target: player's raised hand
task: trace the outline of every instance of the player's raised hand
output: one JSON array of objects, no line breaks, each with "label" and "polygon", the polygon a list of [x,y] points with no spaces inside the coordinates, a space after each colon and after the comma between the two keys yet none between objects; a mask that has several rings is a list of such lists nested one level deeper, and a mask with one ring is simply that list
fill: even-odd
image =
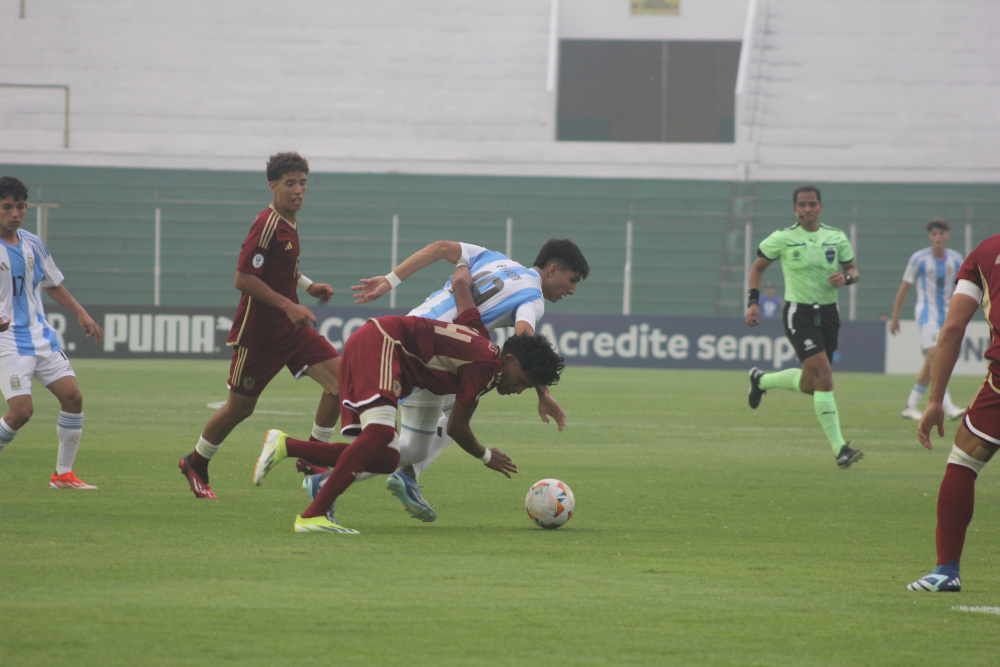
[{"label": "player's raised hand", "polygon": [[391,286],[385,276],[377,276],[367,279],[361,279],[361,284],[352,286],[351,289],[354,292],[355,304],[362,304],[375,300],[391,291]]},{"label": "player's raised hand", "polygon": [[486,463],[486,467],[501,473],[510,478],[512,473],[518,473],[518,468],[508,456],[497,448],[489,448],[491,455],[490,461]]}]

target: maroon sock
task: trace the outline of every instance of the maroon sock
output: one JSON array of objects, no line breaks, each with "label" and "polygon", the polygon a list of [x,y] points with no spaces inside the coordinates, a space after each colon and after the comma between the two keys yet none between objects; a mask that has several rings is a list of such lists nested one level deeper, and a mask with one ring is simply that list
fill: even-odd
[{"label": "maroon sock", "polygon": [[949,463],[940,487],[937,506],[937,518],[936,541],[938,565],[960,560],[968,526],[973,516],[976,472],[965,466]]},{"label": "maroon sock", "polygon": [[202,456],[195,450],[189,455],[189,462],[190,466],[198,475],[203,481],[208,482],[208,467],[210,460]]},{"label": "maroon sock", "polygon": [[397,469],[400,459],[400,452],[390,447],[385,447],[374,456],[368,463],[365,468],[365,472],[380,474],[391,474]]},{"label": "maroon sock", "polygon": [[[388,447],[394,438],[396,432],[394,427],[377,424],[369,424],[354,441],[344,449],[331,475],[309,507],[302,514],[302,518],[307,518],[325,515],[336,500],[356,479],[356,475],[366,470],[370,463],[377,460],[380,468],[386,465],[390,460],[395,459],[392,469],[398,464],[399,452]],[[387,455],[383,450],[389,450]]]},{"label": "maroon sock", "polygon": [[290,438],[286,438],[285,444],[287,453],[289,457],[305,459],[316,464],[332,467],[336,464],[339,458],[348,445],[344,443],[325,443],[313,440],[304,441]]}]

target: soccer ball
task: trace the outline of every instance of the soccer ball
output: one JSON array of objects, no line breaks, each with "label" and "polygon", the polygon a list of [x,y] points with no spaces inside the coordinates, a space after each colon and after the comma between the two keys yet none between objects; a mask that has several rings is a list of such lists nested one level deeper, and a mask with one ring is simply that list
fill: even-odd
[{"label": "soccer ball", "polygon": [[555,479],[543,479],[532,485],[527,494],[525,501],[525,508],[528,515],[538,526],[548,529],[555,529],[565,524],[572,516],[575,506],[575,501],[572,491],[565,483]]}]

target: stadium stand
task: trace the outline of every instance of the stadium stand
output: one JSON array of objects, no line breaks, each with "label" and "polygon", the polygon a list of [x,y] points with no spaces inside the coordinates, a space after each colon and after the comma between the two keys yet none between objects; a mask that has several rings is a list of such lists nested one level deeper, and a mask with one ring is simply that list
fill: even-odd
[{"label": "stadium stand", "polygon": [[[767,232],[791,222],[790,190],[805,181],[823,188],[826,224],[855,229],[862,281],[854,291],[856,317],[875,318],[889,310],[907,256],[925,241],[922,222],[940,216],[953,222],[953,247],[963,250],[966,228],[973,244],[995,231],[1000,155],[994,149],[1000,103],[996,67],[1000,44],[992,35],[1000,7],[989,0],[957,0],[951,3],[893,0],[747,0],[735,144],[627,144],[554,141],[554,93],[546,89],[551,20],[549,3],[525,0],[502,3],[428,0],[416,6],[391,0],[299,3],[294,13],[271,12],[263,23],[264,0],[136,4],[123,0],[27,1],[25,18],[5,19],[4,80],[71,87],[70,148],[62,148],[64,108],[58,89],[5,89],[0,99],[0,171],[20,175],[32,189],[32,203],[58,203],[49,213],[48,239],[81,302],[152,304],[155,214],[160,211],[161,304],[231,304],[234,249],[268,196],[261,172],[268,153],[296,148],[312,161],[302,264],[336,285],[341,303],[358,278],[388,269],[393,215],[400,219],[400,257],[437,238],[462,239],[504,249],[508,217],[513,223],[512,255],[526,264],[549,236],[571,236],[588,252],[594,271],[568,307],[583,312],[622,312],[626,221],[633,221],[632,314],[738,315],[741,311],[747,225],[752,249]],[[429,272],[403,285],[399,304],[413,302],[441,280]],[[273,43],[287,36],[293,43],[275,56]]]}]

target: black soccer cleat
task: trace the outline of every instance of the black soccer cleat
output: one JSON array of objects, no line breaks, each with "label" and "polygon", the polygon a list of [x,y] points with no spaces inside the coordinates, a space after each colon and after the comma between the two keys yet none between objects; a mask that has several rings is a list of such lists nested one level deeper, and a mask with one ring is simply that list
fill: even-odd
[{"label": "black soccer cleat", "polygon": [[760,388],[760,379],[765,373],[754,366],[749,372],[750,388],[748,394],[748,402],[751,409],[756,409],[760,404],[762,396],[766,394],[766,391]]},{"label": "black soccer cleat", "polygon": [[863,458],[864,454],[863,450],[859,449],[852,449],[849,447],[850,443],[848,440],[842,447],[836,457],[837,466],[843,469],[849,468],[852,464]]}]

